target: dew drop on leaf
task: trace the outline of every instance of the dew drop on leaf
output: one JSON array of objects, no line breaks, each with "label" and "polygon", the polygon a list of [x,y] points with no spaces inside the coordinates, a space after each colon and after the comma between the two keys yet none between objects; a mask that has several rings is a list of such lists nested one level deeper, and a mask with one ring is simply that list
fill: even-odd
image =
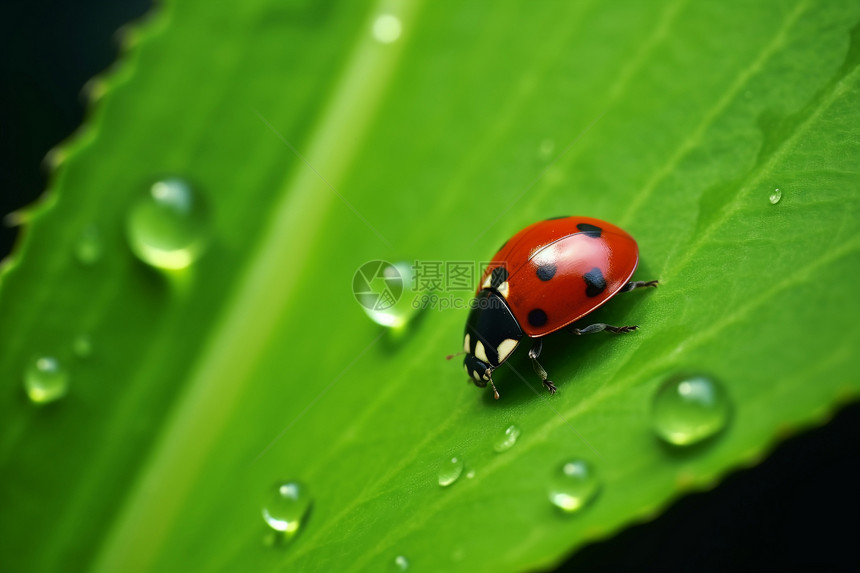
[{"label": "dew drop on leaf", "polygon": [[697,443],[714,435],[724,428],[728,421],[730,413],[730,401],[725,391],[717,381],[708,377],[698,376],[678,376],[670,378],[660,386],[653,398],[651,413],[653,427],[658,436],[672,445],[685,446]]},{"label": "dew drop on leaf", "polygon": [[438,482],[440,486],[447,487],[457,481],[462,473],[464,468],[464,464],[462,460],[457,457],[453,457],[443,461],[438,474]]},{"label": "dew drop on leaf", "polygon": [[504,434],[494,443],[494,450],[497,452],[503,452],[508,450],[514,446],[521,433],[520,427],[512,424],[505,429]]},{"label": "dew drop on leaf", "polygon": [[45,404],[59,399],[66,395],[68,388],[68,373],[56,358],[49,356],[41,356],[34,359],[28,366],[24,375],[24,388],[31,402],[38,404]]},{"label": "dew drop on leaf", "polygon": [[553,476],[549,491],[549,498],[551,503],[566,513],[575,513],[587,505],[597,494],[600,488],[600,483],[595,471],[589,462],[582,459],[574,459],[563,464]]},{"label": "dew drop on leaf", "polygon": [[406,557],[402,555],[395,556],[394,562],[396,567],[398,571],[404,571],[408,570],[409,566],[409,562]]},{"label": "dew drop on leaf", "polygon": [[185,181],[176,177],[155,182],[139,200],[131,206],[126,223],[126,233],[131,250],[143,262],[154,267],[164,269],[180,269],[188,267],[202,255],[208,245],[208,216],[199,194]]},{"label": "dew drop on leaf", "polygon": [[356,272],[353,278],[353,291],[356,299],[370,319],[378,324],[396,330],[402,329],[416,312],[415,301],[411,295],[411,287],[414,275],[413,266],[408,262],[402,261],[393,264],[385,261],[371,261],[362,265]]},{"label": "dew drop on leaf", "polygon": [[770,203],[775,205],[775,204],[779,203],[782,197],[782,192],[781,190],[777,188],[770,194],[769,199]]},{"label": "dew drop on leaf", "polygon": [[296,482],[282,482],[274,487],[262,509],[262,516],[266,523],[274,530],[291,537],[300,529],[310,510],[312,502],[304,486]]},{"label": "dew drop on leaf", "polygon": [[100,231],[94,226],[87,226],[80,234],[74,244],[74,253],[76,258],[82,265],[89,266],[98,262],[102,257],[104,250],[104,246]]}]

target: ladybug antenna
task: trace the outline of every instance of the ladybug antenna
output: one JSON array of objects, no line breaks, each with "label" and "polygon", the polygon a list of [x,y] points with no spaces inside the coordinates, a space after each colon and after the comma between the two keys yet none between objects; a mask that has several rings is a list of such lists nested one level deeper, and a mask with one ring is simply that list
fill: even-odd
[{"label": "ladybug antenna", "polygon": [[465,351],[461,351],[454,354],[451,354],[446,356],[446,360],[450,360],[455,357],[466,353]]},{"label": "ladybug antenna", "polygon": [[497,401],[500,397],[500,396],[491,378],[489,381],[489,382],[491,386],[494,393],[494,397]]}]

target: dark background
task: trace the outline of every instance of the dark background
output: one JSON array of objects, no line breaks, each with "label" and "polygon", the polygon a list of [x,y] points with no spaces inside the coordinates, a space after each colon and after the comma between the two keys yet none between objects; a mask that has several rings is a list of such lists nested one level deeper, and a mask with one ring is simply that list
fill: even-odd
[{"label": "dark background", "polygon": [[[860,571],[860,404],[845,408],[827,425],[786,441],[757,467],[735,473],[710,492],[689,495],[675,502],[661,517],[647,524],[634,526],[605,541],[585,547],[561,567],[558,571],[723,571],[727,570],[832,571]],[[33,202],[46,187],[48,174],[41,164],[46,153],[76,130],[85,116],[85,101],[80,92],[87,81],[110,66],[117,59],[117,28],[143,15],[152,4],[139,0],[114,1],[110,0],[3,0],[0,4],[0,76],[2,83],[0,114],[0,217]],[[17,231],[2,225],[0,229],[0,259],[10,252]]]}]

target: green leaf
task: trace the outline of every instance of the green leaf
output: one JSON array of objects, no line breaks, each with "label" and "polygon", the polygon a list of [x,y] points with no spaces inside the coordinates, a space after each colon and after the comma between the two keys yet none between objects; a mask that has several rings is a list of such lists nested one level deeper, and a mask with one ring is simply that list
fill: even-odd
[{"label": "green leaf", "polygon": [[[508,4],[445,2],[320,3],[255,0],[231,5],[189,0],[169,3],[127,35],[128,50],[116,70],[92,85],[97,102],[81,133],[54,154],[56,169],[47,197],[24,214],[25,236],[5,268],[0,293],[0,419],[0,551],[6,569],[33,571],[335,571],[394,570],[398,554],[416,571],[519,571],[552,566],[579,546],[654,514],[685,490],[708,487],[731,469],[755,462],[788,432],[826,419],[836,406],[858,396],[860,241],[858,6],[852,2],[649,2]],[[614,324],[640,324],[640,331],[621,337],[552,335],[541,358],[560,390],[553,398],[540,392],[523,349],[495,374],[500,400],[465,383],[460,365],[441,358],[460,347],[468,291],[437,293],[460,310],[426,310],[399,332],[386,332],[368,320],[351,293],[353,274],[365,261],[485,262],[506,238],[535,220],[563,214],[591,215],[617,223],[635,235],[642,253],[637,279],[661,279],[659,290],[622,295],[589,318]],[[190,181],[209,203],[212,238],[205,256],[184,272],[161,273],[134,259],[124,239],[128,208],[154,181],[169,175]],[[661,444],[651,429],[650,400],[661,381],[680,372],[703,372],[722,382],[732,402],[732,419],[720,436],[682,452]],[[300,480],[314,503],[296,538],[270,547],[260,510],[273,483]],[[589,459],[602,482],[597,499],[575,515],[561,516],[546,498],[555,468],[572,457]],[[21,385],[25,371],[37,356],[56,356],[69,376],[68,396],[42,407],[29,403]],[[77,240],[97,228],[104,252],[89,265],[74,256]],[[397,17],[403,33],[389,44],[374,37],[374,24],[382,13]],[[436,482],[440,465],[456,455],[468,470],[447,488]],[[492,445],[512,423],[523,431],[513,448],[497,454]],[[89,357],[71,351],[82,334],[93,343]],[[390,18],[375,28],[385,41],[393,38]]]}]

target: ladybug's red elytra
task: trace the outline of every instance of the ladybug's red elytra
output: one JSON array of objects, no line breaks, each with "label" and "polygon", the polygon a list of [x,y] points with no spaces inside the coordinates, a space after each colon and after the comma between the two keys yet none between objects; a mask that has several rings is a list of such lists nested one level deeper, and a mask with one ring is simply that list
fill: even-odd
[{"label": "ladybug's red elytra", "polygon": [[[492,379],[492,372],[509,358],[525,335],[535,340],[528,356],[544,386],[553,394],[558,390],[538,361],[542,346],[542,337],[570,325],[601,306],[616,294],[642,287],[657,287],[658,281],[630,281],[638,263],[638,248],[634,239],[619,227],[595,218],[572,216],[544,220],[527,227],[508,240],[495,255],[482,277],[466,326],[464,338],[464,369],[478,387],[492,386],[496,400],[500,397]],[[625,334],[638,326],[615,326],[597,323],[572,331],[578,335],[606,331]]]}]

